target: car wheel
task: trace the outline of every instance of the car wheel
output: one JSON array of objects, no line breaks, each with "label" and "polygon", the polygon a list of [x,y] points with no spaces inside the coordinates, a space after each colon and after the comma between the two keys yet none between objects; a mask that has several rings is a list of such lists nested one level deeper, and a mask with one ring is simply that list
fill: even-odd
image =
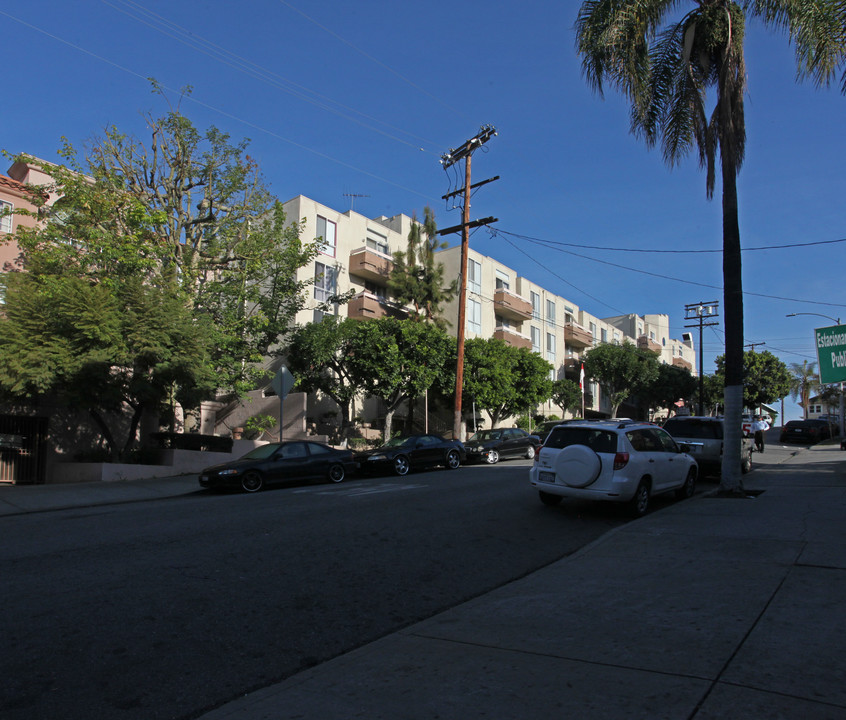
[{"label": "car wheel", "polygon": [[561,496],[551,494],[543,491],[539,491],[539,496],[542,503],[547,506],[555,506],[559,505],[562,500]]},{"label": "car wheel", "polygon": [[534,458],[536,453],[535,448],[532,446],[528,446],[527,450],[525,455],[526,459],[530,459],[530,460]]},{"label": "car wheel", "polygon": [[245,473],[241,481],[241,487],[245,492],[252,493],[256,492],[262,489],[264,483],[261,474],[255,471],[250,471]]},{"label": "car wheel", "polygon": [[457,469],[460,465],[460,456],[457,450],[451,450],[447,453],[446,462],[446,467],[449,469]]},{"label": "car wheel", "polygon": [[498,451],[494,450],[488,450],[487,461],[490,464],[496,464],[499,460],[499,455]]},{"label": "car wheel", "polygon": [[696,474],[693,468],[691,468],[688,473],[687,477],[683,486],[676,491],[676,496],[678,500],[687,499],[693,496],[695,492],[696,478]]},{"label": "car wheel", "polygon": [[410,466],[408,458],[404,455],[400,455],[395,458],[393,462],[393,467],[395,474],[401,476],[405,476],[410,471]]},{"label": "car wheel", "polygon": [[649,492],[649,487],[646,482],[641,481],[633,497],[629,502],[629,508],[632,515],[636,518],[643,517],[648,512],[650,499]]},{"label": "car wheel", "polygon": [[345,478],[345,470],[342,464],[334,464],[329,467],[328,473],[328,477],[330,481],[334,483],[338,483],[342,482]]}]

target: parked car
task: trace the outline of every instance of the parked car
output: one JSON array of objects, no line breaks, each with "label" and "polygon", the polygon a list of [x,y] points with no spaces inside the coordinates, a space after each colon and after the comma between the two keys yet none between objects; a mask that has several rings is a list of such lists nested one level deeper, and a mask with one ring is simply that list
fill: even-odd
[{"label": "parked car", "polygon": [[392,472],[397,475],[404,476],[412,469],[443,465],[448,469],[457,469],[466,459],[465,447],[461,442],[430,434],[419,434],[393,438],[377,449],[357,454],[356,458],[362,471],[368,473],[383,473]]},{"label": "parked car", "polygon": [[572,498],[627,503],[632,514],[638,518],[648,512],[651,496],[674,491],[679,498],[689,498],[694,494],[698,471],[697,463],[665,430],[651,423],[613,420],[597,421],[575,421],[553,429],[530,471],[530,484],[538,489],[540,500],[547,505],[556,505],[564,498]]},{"label": "parked car", "polygon": [[520,428],[497,428],[479,431],[470,437],[466,443],[468,462],[486,462],[493,465],[505,457],[523,457],[529,459],[534,458],[537,450],[541,444],[539,437]]},{"label": "parked car", "polygon": [[334,483],[342,482],[348,474],[356,470],[357,464],[350,450],[335,449],[323,443],[308,441],[290,441],[259,446],[239,459],[204,469],[199,476],[199,484],[204,488],[234,487],[250,493],[257,492],[267,485],[300,481],[324,479]]},{"label": "parked car", "polygon": [[831,437],[831,427],[827,421],[819,420],[794,420],[786,422],[781,431],[779,441],[783,443],[790,442],[799,442],[812,444]]},{"label": "parked car", "polygon": [[[678,442],[685,445],[687,451],[696,461],[700,469],[700,475],[711,473],[720,474],[723,452],[724,422],[723,418],[703,416],[670,417],[662,427]],[[752,468],[752,450],[755,442],[745,436],[741,441],[741,473],[748,473]]]},{"label": "parked car", "polygon": [[540,445],[543,445],[545,441],[552,429],[563,423],[571,422],[567,420],[548,420],[540,423],[534,428],[533,433],[539,437],[540,441]]}]

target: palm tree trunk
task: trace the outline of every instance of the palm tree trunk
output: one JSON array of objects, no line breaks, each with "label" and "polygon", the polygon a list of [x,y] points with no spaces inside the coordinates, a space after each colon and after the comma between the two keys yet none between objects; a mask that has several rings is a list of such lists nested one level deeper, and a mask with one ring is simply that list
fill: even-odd
[{"label": "palm tree trunk", "polygon": [[724,449],[721,476],[721,491],[728,493],[742,493],[741,459],[743,394],[743,348],[744,344],[741,252],[738,210],[736,165],[728,149],[722,149],[722,163],[723,258],[725,334]]}]

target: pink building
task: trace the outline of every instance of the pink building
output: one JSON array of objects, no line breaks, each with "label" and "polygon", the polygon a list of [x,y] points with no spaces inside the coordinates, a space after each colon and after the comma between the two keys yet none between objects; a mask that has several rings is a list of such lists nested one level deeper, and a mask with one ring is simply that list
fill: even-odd
[{"label": "pink building", "polygon": [[[0,174],[0,210],[26,210],[34,212],[37,208],[28,199],[27,185],[47,185],[52,182],[51,178],[37,166],[31,163],[16,161],[8,171],[8,176]],[[9,236],[13,235],[19,226],[34,227],[38,221],[36,217],[16,214],[10,216],[0,217],[0,272],[14,269],[19,255],[19,247]],[[47,201],[52,203],[56,197],[49,196]]]}]

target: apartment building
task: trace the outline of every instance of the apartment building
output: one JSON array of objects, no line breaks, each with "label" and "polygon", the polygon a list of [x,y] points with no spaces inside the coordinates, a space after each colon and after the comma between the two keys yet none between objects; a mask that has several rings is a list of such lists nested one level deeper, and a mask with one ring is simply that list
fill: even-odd
[{"label": "apartment building", "polygon": [[683,333],[681,340],[671,338],[669,328],[669,316],[664,314],[649,314],[642,316],[630,314],[606,318],[605,321],[630,337],[636,338],[638,347],[660,353],[661,362],[683,368],[697,375],[692,333]]}]

